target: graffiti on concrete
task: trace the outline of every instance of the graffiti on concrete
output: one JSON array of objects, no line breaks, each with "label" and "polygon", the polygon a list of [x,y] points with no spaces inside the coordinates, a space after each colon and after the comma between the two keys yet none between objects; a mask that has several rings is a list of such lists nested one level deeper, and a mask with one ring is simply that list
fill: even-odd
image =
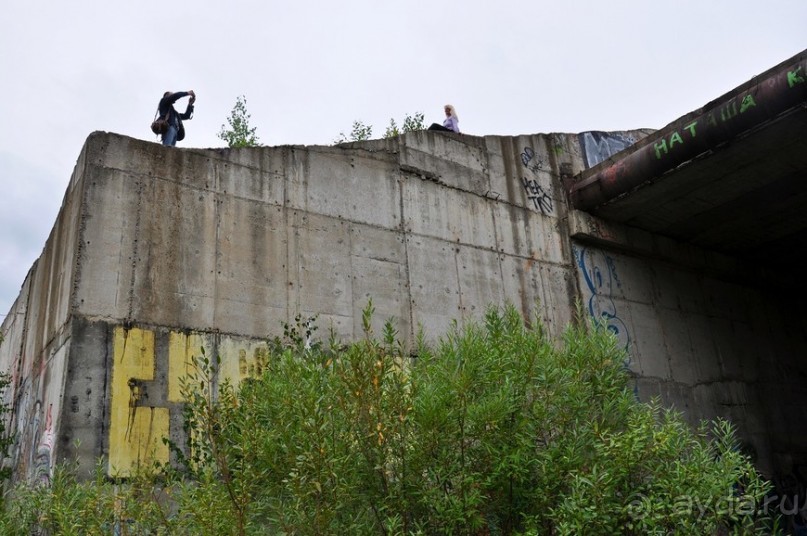
[{"label": "graffiti on concrete", "polygon": [[263,346],[254,348],[252,357],[250,360],[246,349],[242,348],[238,350],[239,358],[239,381],[249,378],[256,378],[262,376],[269,362],[269,352],[268,348]]},{"label": "graffiti on concrete", "polygon": [[197,356],[201,355],[201,350],[205,345],[205,341],[199,333],[172,332],[169,335],[168,358],[168,401],[173,402],[185,402],[182,392],[182,383],[181,378],[188,376],[192,371]]},{"label": "graffiti on concrete", "polygon": [[12,426],[14,433],[15,439],[10,452],[12,463],[19,475],[46,484],[50,482],[52,471],[52,456],[54,432],[53,411],[52,404],[47,404],[47,413],[44,408],[43,397],[38,388],[44,381],[42,377],[34,378],[29,374],[21,378],[19,384],[14,386],[15,414],[16,421]]},{"label": "graffiti on concrete", "polygon": [[168,461],[169,451],[161,438],[169,436],[169,408],[146,405],[144,393],[145,382],[154,381],[156,364],[154,334],[151,330],[118,327],[114,329],[109,437],[109,475],[127,476],[141,464],[157,461],[164,463]]},{"label": "graffiti on concrete", "polygon": [[35,481],[40,484],[49,485],[52,478],[52,452],[54,444],[54,437],[52,411],[52,404],[49,404],[46,416],[45,429],[36,449],[36,455],[34,467],[35,477]]},{"label": "graffiti on concrete", "polygon": [[535,173],[543,169],[544,163],[543,159],[542,159],[536,155],[534,150],[530,147],[525,147],[523,152],[521,154],[521,159],[524,166],[531,171]]},{"label": "graffiti on concrete", "polygon": [[[660,141],[654,143],[654,147],[656,158],[659,159],[666,155],[679,144],[684,144],[684,137],[689,140],[696,137],[697,133],[696,129],[698,122],[695,121],[684,126],[682,130],[673,132],[669,137],[662,137]],[[708,121],[714,121],[714,116],[710,113]]]},{"label": "graffiti on concrete", "polygon": [[[522,182],[528,198],[532,203],[535,209],[540,211],[544,215],[550,215],[553,211],[553,201],[548,191],[534,178],[522,177]],[[524,166],[535,175],[543,169],[544,164],[543,160],[539,158],[531,147],[525,147],[521,155],[521,159]]]},{"label": "graffiti on concrete", "polygon": [[623,135],[596,131],[581,132],[578,137],[583,153],[587,168],[591,167],[634,144],[636,140],[632,137]]},{"label": "graffiti on concrete", "polygon": [[586,305],[588,312],[596,322],[600,322],[607,329],[615,335],[621,347],[628,351],[630,343],[630,337],[626,325],[619,317],[615,303],[612,297],[616,288],[621,288],[621,283],[618,277],[613,259],[600,251],[575,247],[576,260],[585,285],[584,292],[588,294]]},{"label": "graffiti on concrete", "polygon": [[527,193],[527,197],[532,201],[535,208],[541,211],[543,215],[551,214],[553,210],[553,203],[552,199],[549,195],[537,181],[523,178],[523,184]]},{"label": "graffiti on concrete", "polygon": [[805,83],[805,78],[799,74],[802,69],[801,65],[796,68],[796,69],[792,71],[788,71],[787,75],[788,87],[792,88],[798,84]]},{"label": "graffiti on concrete", "polygon": [[[708,129],[718,127],[723,123],[728,123],[759,106],[757,100],[752,93],[738,95],[727,102],[710,111],[704,116],[663,137],[653,145],[657,161],[664,158],[679,146],[684,146]],[[789,88],[805,83],[805,79],[798,74],[802,67],[787,73],[787,80]]]},{"label": "graffiti on concrete", "polygon": [[30,389],[26,389],[24,394],[23,411],[23,417],[20,421],[20,429],[21,435],[20,448],[24,448],[26,452],[20,452],[20,459],[24,461],[21,467],[23,474],[30,476],[35,466],[36,446],[40,443],[41,430],[42,402],[34,396]]},{"label": "graffiti on concrete", "polygon": [[[170,417],[172,411],[177,412],[186,399],[183,393],[183,380],[192,372],[203,347],[212,348],[213,343],[203,333],[171,331],[167,334],[168,344],[156,344],[156,337],[165,335],[154,330],[135,327],[115,326],[113,333],[113,353],[111,383],[108,470],[109,475],[126,476],[132,474],[139,465],[155,462],[166,463],[169,459],[169,451],[162,439],[170,436]],[[245,378],[261,375],[269,363],[269,351],[265,341],[244,341],[228,339],[217,343],[221,362],[218,368],[218,380],[230,380],[236,385]]]},{"label": "graffiti on concrete", "polygon": [[796,68],[796,69],[792,71],[788,71],[787,75],[788,87],[791,88],[798,84],[805,83],[805,78],[799,74],[802,69],[801,65]]}]

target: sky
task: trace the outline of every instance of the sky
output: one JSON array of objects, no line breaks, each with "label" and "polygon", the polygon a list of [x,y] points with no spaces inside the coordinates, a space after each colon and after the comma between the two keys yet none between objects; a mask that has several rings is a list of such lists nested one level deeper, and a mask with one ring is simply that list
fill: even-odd
[{"label": "sky", "polygon": [[[10,309],[33,262],[38,258],[57,216],[71,173],[88,134],[101,130],[157,142],[149,127],[163,91],[196,91],[196,110],[181,147],[223,147],[217,135],[239,96],[243,95],[260,143],[271,146],[289,144],[330,145],[357,120],[373,127],[373,137],[381,137],[392,117],[400,124],[406,115],[423,112],[426,123],[443,122],[443,104],[455,105],[463,132],[474,135],[510,135],[557,132],[612,131],[662,127],[807,48],[807,0],[679,0],[674,2],[565,0],[456,0],[228,1],[4,0],[0,27],[0,322]],[[184,111],[185,98],[176,107]]]}]

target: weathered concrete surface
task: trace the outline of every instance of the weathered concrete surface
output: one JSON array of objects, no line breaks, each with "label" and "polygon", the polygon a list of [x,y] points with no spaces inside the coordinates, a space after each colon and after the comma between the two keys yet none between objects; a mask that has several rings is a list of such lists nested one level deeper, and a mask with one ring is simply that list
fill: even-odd
[{"label": "weathered concrete surface", "polygon": [[[655,396],[682,411],[694,425],[701,419],[728,418],[736,425],[745,449],[754,456],[759,468],[769,475],[787,473],[807,459],[807,439],[796,429],[805,417],[802,401],[807,394],[804,379],[807,374],[805,328],[805,318],[798,299],[768,285],[749,267],[735,267],[738,261],[704,254],[696,270],[661,257],[640,257],[626,254],[618,248],[604,248],[579,234],[574,247],[581,293],[586,310],[594,317],[603,318],[629,352],[629,369],[636,374],[636,392],[645,400]],[[692,254],[691,247],[678,245],[682,260]],[[674,257],[676,245],[669,243],[667,253]]]},{"label": "weathered concrete surface", "polygon": [[[551,303],[544,294],[524,293],[508,282],[526,267],[571,267],[569,246],[561,227],[565,211],[560,186],[546,157],[531,171],[521,162],[523,147],[544,145],[543,139],[451,138],[421,131],[396,140],[370,143],[367,147],[287,147],[246,150],[170,151],[123,137],[94,135],[86,146],[94,164],[88,170],[82,219],[83,233],[75,282],[75,315],[203,331],[211,330],[261,338],[298,313],[319,316],[345,337],[359,336],[358,312],[372,295],[382,323],[384,314],[397,317],[409,337],[421,321],[431,334],[440,333],[450,320],[510,298],[528,311],[537,299]],[[548,324],[562,327],[571,317],[569,298],[543,311]],[[528,176],[542,203],[531,200],[522,175]],[[488,164],[489,151],[499,160],[495,169]]]},{"label": "weathered concrete surface", "polygon": [[[795,272],[792,253],[807,248],[807,121],[807,53],[806,49],[711,101],[701,108],[683,116],[610,159],[595,165],[576,178],[570,189],[571,205],[601,218],[664,236],[714,252],[722,252],[756,265],[764,260],[774,272]],[[798,276],[788,284],[792,290],[797,284],[802,292],[807,291],[804,279]]]},{"label": "weathered concrete surface", "polygon": [[[237,382],[262,367],[266,336],[282,333],[282,323],[319,314],[319,325],[349,339],[361,337],[361,311],[371,297],[376,310],[375,327],[394,317],[404,340],[411,341],[419,327],[431,338],[443,333],[453,320],[478,317],[486,306],[513,302],[527,315],[535,310],[552,335],[559,335],[581,301],[593,316],[605,317],[630,351],[640,397],[660,395],[692,416],[731,416],[768,469],[781,453],[801,452],[807,441],[789,437],[782,414],[805,393],[795,380],[803,370],[796,358],[804,351],[803,316],[789,299],[767,293],[766,279],[743,280],[734,260],[570,211],[564,194],[569,178],[643,136],[648,131],[481,138],[423,131],[392,139],[325,147],[282,146],[247,149],[173,149],[109,133],[92,133],[82,151],[53,232],[2,327],[7,340],[0,348],[0,367],[13,372],[14,429],[20,438],[11,460],[18,476],[47,478],[53,462],[78,456],[87,471],[103,455],[110,473],[127,474],[138,462],[169,456],[159,440],[165,435],[181,439],[179,378],[186,372],[186,361],[202,346],[223,358],[221,375]],[[771,401],[769,387],[784,378],[786,399]]]},{"label": "weathered concrete surface", "polygon": [[54,230],[3,327],[7,340],[0,350],[0,366],[14,372],[14,427],[21,441],[11,460],[19,475],[47,474],[54,460],[78,456],[88,468],[99,455],[107,458],[110,472],[127,472],[139,461],[168,456],[159,438],[181,434],[178,379],[185,371],[184,361],[202,345],[222,355],[224,372],[237,380],[260,364],[261,340],[282,332],[282,323],[318,314],[320,326],[348,339],[361,336],[361,311],[372,297],[377,330],[387,318],[394,318],[406,342],[421,328],[431,339],[443,333],[453,320],[479,316],[488,304],[516,303],[526,315],[535,310],[556,336],[572,318],[576,288],[559,168],[563,161],[567,173],[583,170],[577,135],[541,135],[513,138],[456,136],[423,131],[393,139],[331,147],[287,147],[226,150],[172,149],[112,134],[91,134],[79,159]]}]

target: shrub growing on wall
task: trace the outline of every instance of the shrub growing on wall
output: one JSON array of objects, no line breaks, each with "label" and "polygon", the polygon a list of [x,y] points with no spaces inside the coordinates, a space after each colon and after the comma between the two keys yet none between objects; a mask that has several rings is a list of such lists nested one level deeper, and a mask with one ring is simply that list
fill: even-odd
[{"label": "shrub growing on wall", "polygon": [[[9,426],[12,411],[10,399],[10,388],[12,384],[11,375],[4,371],[0,373],[0,459],[5,460],[10,454],[10,450],[14,441],[14,436]],[[6,480],[11,476],[11,469],[3,464],[0,468],[0,486],[4,485]],[[0,346],[2,346],[5,337],[0,332]]]},{"label": "shrub growing on wall", "polygon": [[[569,326],[561,342],[549,340],[540,324],[529,328],[513,308],[488,311],[482,323],[453,328],[434,348],[419,342],[411,359],[388,322],[379,338],[370,329],[371,308],[364,313],[365,340],[350,344],[311,344],[310,328],[287,326],[285,342],[276,339],[261,374],[235,387],[227,383],[212,389],[218,360],[201,355],[195,372],[185,380],[187,445],[173,447],[179,464],[144,486],[142,480],[115,488],[115,501],[95,499],[94,514],[110,526],[123,523],[144,533],[203,534],[715,534],[719,529],[748,535],[766,527],[757,510],[768,487],[736,447],[731,425],[720,420],[692,431],[676,413],[634,399],[621,352],[606,331]],[[55,532],[71,524],[64,512],[93,510],[74,502],[69,509],[57,497],[37,502],[29,498],[13,502],[3,521],[13,534],[28,534],[34,524]],[[63,500],[81,501],[81,494],[67,492],[58,488]],[[34,506],[43,510],[33,517],[24,516]]]},{"label": "shrub growing on wall", "polygon": [[259,139],[256,133],[256,127],[250,127],[250,121],[251,115],[247,112],[245,95],[237,96],[236,102],[227,120],[228,126],[222,125],[217,135],[221,140],[225,141],[230,148],[253,147],[259,146]]}]

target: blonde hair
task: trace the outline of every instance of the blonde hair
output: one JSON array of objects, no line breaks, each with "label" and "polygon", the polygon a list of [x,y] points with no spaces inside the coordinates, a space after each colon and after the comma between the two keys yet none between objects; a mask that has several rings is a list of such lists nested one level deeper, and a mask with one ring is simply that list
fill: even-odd
[{"label": "blonde hair", "polygon": [[449,104],[444,105],[444,109],[448,109],[449,110],[449,114],[456,119],[458,119],[458,117],[455,109],[453,105]]}]

